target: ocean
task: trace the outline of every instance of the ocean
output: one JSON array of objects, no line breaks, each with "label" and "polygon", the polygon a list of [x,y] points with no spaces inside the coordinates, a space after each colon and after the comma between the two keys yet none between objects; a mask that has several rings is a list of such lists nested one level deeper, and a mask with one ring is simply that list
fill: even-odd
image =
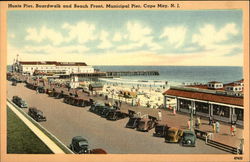
[{"label": "ocean", "polygon": [[[210,81],[219,81],[223,83],[228,83],[234,81],[239,80],[243,78],[243,67],[237,66],[94,66],[95,69],[99,69],[101,71],[127,71],[132,70],[130,71],[137,70],[155,70],[159,71],[160,75],[158,76],[126,76],[119,78],[107,79],[103,81],[109,82],[129,84],[142,84],[154,86],[165,84],[166,80],[168,83],[168,85],[179,85],[185,83],[195,83],[193,82],[205,84]],[[11,71],[11,66],[7,66],[8,71]]]},{"label": "ocean", "polygon": [[[228,83],[230,82],[239,80],[243,78],[243,67],[237,66],[94,66],[94,68],[99,69],[101,70],[99,71],[110,71],[143,70],[155,70],[159,71],[160,75],[158,76],[129,76],[121,77],[122,82],[134,82],[142,80],[144,81],[148,81],[153,84],[155,84],[154,80],[155,81],[158,81],[164,83],[167,81],[170,85],[179,85],[184,83],[188,83],[188,84],[196,82],[196,83],[200,83],[205,84],[210,81],[219,81],[223,83]],[[113,82],[116,82],[117,79],[114,79]],[[111,81],[113,80],[109,80],[107,81]]]}]

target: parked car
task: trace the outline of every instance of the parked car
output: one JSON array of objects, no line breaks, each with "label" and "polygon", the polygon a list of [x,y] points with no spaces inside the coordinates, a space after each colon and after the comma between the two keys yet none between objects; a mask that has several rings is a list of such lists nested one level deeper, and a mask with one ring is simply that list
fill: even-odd
[{"label": "parked car", "polygon": [[46,121],[46,117],[44,116],[42,111],[37,109],[38,108],[32,107],[30,109],[29,107],[28,114],[29,115],[35,120],[38,122],[42,121]]},{"label": "parked car", "polygon": [[27,108],[28,106],[26,102],[19,97],[17,96],[13,96],[12,100],[13,102],[14,103],[18,106],[22,108]]},{"label": "parked car", "polygon": [[109,111],[106,117],[107,120],[113,120],[113,121],[121,119],[126,118],[128,115],[120,111],[120,110],[113,109]]},{"label": "parked car", "polygon": [[167,132],[169,128],[167,124],[165,123],[157,123],[155,127],[155,133],[152,135],[159,137],[165,137]]},{"label": "parked car", "polygon": [[69,104],[69,102],[70,96],[65,96],[63,100],[64,103]]},{"label": "parked car", "polygon": [[170,128],[169,128],[166,134],[165,138],[165,142],[170,142],[168,143],[172,142],[175,143],[179,143],[182,137],[183,131],[177,128],[172,127]]},{"label": "parked car", "polygon": [[72,140],[71,145],[70,143],[70,148],[74,153],[81,154],[86,154],[90,153],[90,151],[88,147],[88,141],[84,138],[81,136],[75,136],[77,137],[73,137]]},{"label": "parked car", "polygon": [[196,136],[194,131],[189,130],[185,130],[184,132],[183,130],[182,141],[182,145],[185,146],[191,146],[195,147],[196,145]]},{"label": "parked car", "polygon": [[98,113],[98,110],[99,112],[101,108],[102,109],[105,105],[102,103],[96,103],[92,105],[91,106],[89,110],[89,111],[94,113]]},{"label": "parked car", "polygon": [[64,98],[65,94],[64,96],[63,92],[58,93],[57,91],[55,94],[55,99],[59,99]]},{"label": "parked car", "polygon": [[137,128],[138,131],[144,131],[148,132],[150,130],[155,127],[156,123],[155,120],[154,120],[151,118],[142,118],[139,122]]},{"label": "parked car", "polygon": [[90,104],[88,100],[85,100],[80,98],[80,99],[77,100],[76,106],[85,107],[85,106],[89,106]]},{"label": "parked car", "polygon": [[133,129],[138,127],[139,121],[142,119],[139,117],[130,117],[129,120],[126,125],[126,128],[132,128]]},{"label": "parked car", "polygon": [[37,88],[38,92],[41,93],[45,93],[45,88],[41,86],[40,86],[38,87]]}]

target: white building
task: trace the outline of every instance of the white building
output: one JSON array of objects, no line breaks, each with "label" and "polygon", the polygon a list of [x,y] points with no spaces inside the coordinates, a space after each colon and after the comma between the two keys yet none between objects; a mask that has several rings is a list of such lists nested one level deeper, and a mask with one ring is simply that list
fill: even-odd
[{"label": "white building", "polygon": [[92,66],[88,66],[86,63],[80,62],[64,62],[48,61],[44,62],[34,61],[19,61],[21,62],[16,62],[13,66],[13,70],[24,74],[28,74],[33,75],[34,72],[52,73],[55,74],[62,74],[81,73],[92,73],[94,72],[94,68]]},{"label": "white building", "polygon": [[213,89],[218,89],[223,88],[223,83],[222,82],[212,81],[211,82],[207,82],[209,83],[207,84],[208,88]]}]

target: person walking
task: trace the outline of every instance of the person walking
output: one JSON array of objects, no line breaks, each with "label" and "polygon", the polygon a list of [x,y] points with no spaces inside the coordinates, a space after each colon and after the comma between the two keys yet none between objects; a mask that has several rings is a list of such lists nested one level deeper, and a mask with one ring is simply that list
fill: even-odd
[{"label": "person walking", "polygon": [[213,120],[213,116],[209,116],[209,125],[212,125]]},{"label": "person walking", "polygon": [[230,129],[231,136],[234,136],[234,127],[232,123]]},{"label": "person walking", "polygon": [[191,123],[189,122],[191,122],[189,118],[189,120],[187,122],[188,129],[191,129]]},{"label": "person walking", "polygon": [[197,117],[195,122],[195,126],[199,129],[200,123],[201,125],[200,117]]},{"label": "person walking", "polygon": [[176,115],[176,107],[173,107],[173,114]]},{"label": "person walking", "polygon": [[215,124],[216,126],[216,133],[219,133],[220,129],[220,124],[217,120]]},{"label": "person walking", "polygon": [[162,113],[160,109],[158,112],[158,120],[161,121],[162,119]]},{"label": "person walking", "polygon": [[233,126],[233,136],[237,135],[236,134],[236,129],[237,131],[236,124],[231,125]]},{"label": "person walking", "polygon": [[216,126],[214,121],[212,124],[213,133],[217,132],[216,131]]}]

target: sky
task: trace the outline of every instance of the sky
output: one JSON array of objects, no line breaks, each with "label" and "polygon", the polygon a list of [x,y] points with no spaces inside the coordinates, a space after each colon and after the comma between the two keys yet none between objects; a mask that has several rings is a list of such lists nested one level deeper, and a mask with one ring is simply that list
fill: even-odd
[{"label": "sky", "polygon": [[85,62],[89,65],[165,65],[190,66],[243,66],[243,49],[242,26],[242,10],[180,10],[176,11],[172,10],[100,10],[48,11],[26,11],[8,11],[7,16],[8,64],[12,64],[18,53],[19,55],[19,60],[24,61],[70,61]]}]

